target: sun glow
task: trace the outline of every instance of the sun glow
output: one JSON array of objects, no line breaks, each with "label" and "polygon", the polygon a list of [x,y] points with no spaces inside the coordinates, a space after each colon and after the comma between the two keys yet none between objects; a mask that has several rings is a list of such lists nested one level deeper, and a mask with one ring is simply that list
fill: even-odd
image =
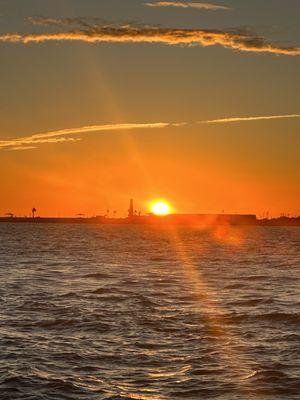
[{"label": "sun glow", "polygon": [[167,202],[163,200],[158,200],[160,201],[156,201],[151,204],[151,210],[154,215],[157,215],[162,216],[167,215],[171,213],[171,207]]}]

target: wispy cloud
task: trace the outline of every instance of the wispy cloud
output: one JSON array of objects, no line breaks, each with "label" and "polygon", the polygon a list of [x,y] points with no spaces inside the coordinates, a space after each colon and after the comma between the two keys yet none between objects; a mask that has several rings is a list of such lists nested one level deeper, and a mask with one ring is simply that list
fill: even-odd
[{"label": "wispy cloud", "polygon": [[199,123],[213,124],[241,122],[253,121],[268,120],[283,119],[300,118],[300,114],[290,114],[286,115],[282,115],[262,116],[240,117],[235,117],[218,119],[212,120],[202,121]]},{"label": "wispy cloud", "polygon": [[83,19],[75,19],[53,20],[39,18],[36,23],[44,24],[48,26],[52,25],[56,27],[68,27],[70,30],[63,32],[36,33],[28,34],[14,34],[8,33],[0,36],[0,42],[9,43],[21,43],[25,44],[32,43],[54,42],[73,41],[91,43],[142,43],[163,44],[171,46],[199,46],[204,47],[218,45],[222,47],[245,52],[264,53],[269,53],[279,55],[300,55],[300,47],[282,47],[268,42],[265,38],[244,32],[239,29],[227,31],[225,30],[193,29],[171,29],[152,26],[130,25],[116,25],[100,23],[94,20],[89,23]]},{"label": "wispy cloud", "polygon": [[6,150],[13,151],[22,151],[35,149],[38,147],[34,146],[18,146],[14,147],[11,147]]},{"label": "wispy cloud", "polygon": [[[18,138],[4,140],[0,140],[0,150],[18,151],[36,149],[41,144],[52,144],[72,142],[77,142],[81,140],[81,138],[68,137],[70,135],[82,135],[90,133],[117,131],[126,131],[144,129],[161,129],[169,127],[181,127],[191,124],[187,122],[174,123],[172,122],[155,122],[153,123],[123,123],[117,124],[95,125],[64,129],[53,131],[49,131],[30,135]],[[249,121],[268,120],[294,118],[300,118],[300,114],[289,114],[287,115],[257,116],[247,117],[237,117],[217,119],[213,120],[199,121],[198,124],[208,124],[227,123]]]},{"label": "wispy cloud", "polygon": [[204,9],[205,10],[214,10],[212,11],[221,10],[230,10],[230,8],[226,6],[223,6],[209,3],[197,2],[185,2],[165,1],[160,1],[158,2],[153,2],[145,3],[146,6],[151,7],[174,7],[188,9],[186,8],[191,8],[200,10]]},{"label": "wispy cloud", "polygon": [[76,128],[65,129],[54,131],[50,131],[31,135],[19,138],[4,140],[0,140],[0,150],[6,149],[9,150],[22,150],[31,149],[35,147],[34,145],[49,143],[75,142],[81,140],[81,138],[65,137],[71,135],[79,135],[107,131],[115,131],[139,129],[161,129],[170,126],[178,126],[181,124],[157,122],[158,123],[126,123],[120,124],[98,125],[87,126]]}]

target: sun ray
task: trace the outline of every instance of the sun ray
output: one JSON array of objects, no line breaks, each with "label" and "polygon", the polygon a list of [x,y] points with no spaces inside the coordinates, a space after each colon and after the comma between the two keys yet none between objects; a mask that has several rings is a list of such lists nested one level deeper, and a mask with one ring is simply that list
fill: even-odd
[{"label": "sun ray", "polygon": [[181,263],[183,278],[191,284],[193,295],[197,304],[196,311],[200,320],[204,320],[207,331],[215,338],[215,342],[219,349],[219,358],[221,363],[226,365],[236,374],[236,385],[241,393],[246,394],[246,389],[245,384],[249,376],[253,371],[253,360],[249,357],[249,353],[242,350],[244,346],[244,342],[230,331],[230,318],[227,311],[220,302],[218,295],[212,286],[208,284],[201,270],[190,255],[181,236],[180,230],[174,226],[169,229],[170,240]]}]

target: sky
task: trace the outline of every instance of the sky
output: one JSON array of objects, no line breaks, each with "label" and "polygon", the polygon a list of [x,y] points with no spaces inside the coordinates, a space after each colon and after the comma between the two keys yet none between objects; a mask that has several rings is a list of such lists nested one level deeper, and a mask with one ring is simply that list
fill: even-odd
[{"label": "sky", "polygon": [[11,212],[17,215],[27,215],[34,206],[40,215],[70,216],[82,213],[89,215],[103,215],[108,209],[122,216],[126,214],[130,197],[135,199],[137,209],[146,212],[150,201],[163,198],[172,204],[174,211],[182,213],[254,213],[258,215],[300,214],[300,0],[220,0],[204,1],[106,0],[0,0],[0,72],[1,80],[0,103],[0,180],[1,188],[0,215]]}]

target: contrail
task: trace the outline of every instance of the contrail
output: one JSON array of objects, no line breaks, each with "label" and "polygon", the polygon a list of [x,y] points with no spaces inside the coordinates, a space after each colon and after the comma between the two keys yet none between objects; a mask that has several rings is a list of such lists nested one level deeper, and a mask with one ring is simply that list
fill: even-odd
[{"label": "contrail", "polygon": [[[51,144],[70,142],[76,142],[81,140],[81,138],[67,137],[70,135],[79,135],[100,132],[133,130],[144,129],[161,129],[169,127],[180,127],[188,125],[188,122],[182,122],[178,123],[170,122],[156,122],[152,123],[129,123],[111,124],[86,126],[75,128],[70,128],[53,131],[49,131],[30,135],[24,137],[4,140],[0,140],[0,150],[24,150],[36,148],[36,145],[43,144]],[[217,119],[197,122],[199,124],[209,124],[228,123],[249,121],[268,120],[295,118],[300,118],[300,114],[291,114],[287,115],[262,116],[244,117],[238,117]]]},{"label": "contrail", "polygon": [[29,145],[48,143],[75,142],[81,139],[64,137],[70,135],[79,135],[107,131],[115,131],[139,129],[161,129],[170,126],[178,126],[181,124],[171,123],[157,122],[155,123],[131,123],[115,124],[99,125],[85,126],[77,128],[71,128],[53,131],[43,132],[19,138],[4,140],[0,140],[0,150],[5,149],[22,150]]},{"label": "contrail", "polygon": [[268,120],[281,119],[296,118],[300,118],[300,114],[290,114],[286,115],[282,115],[262,116],[242,117],[238,117],[226,118],[211,120],[203,121],[198,122],[200,123],[212,124],[223,123],[227,123],[242,122],[251,121]]}]

